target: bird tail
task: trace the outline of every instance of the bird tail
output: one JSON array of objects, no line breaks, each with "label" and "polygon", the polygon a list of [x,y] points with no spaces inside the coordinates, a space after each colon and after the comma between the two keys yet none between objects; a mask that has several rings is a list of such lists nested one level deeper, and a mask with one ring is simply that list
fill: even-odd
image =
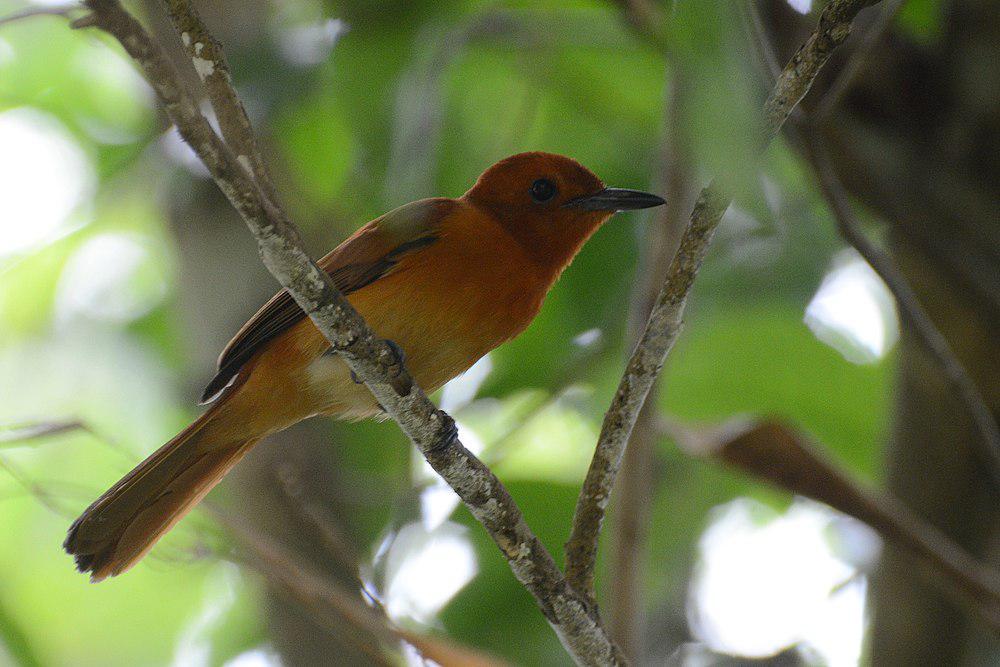
[{"label": "bird tail", "polygon": [[91,581],[96,582],[122,573],[139,561],[165,533],[193,508],[258,441],[257,437],[222,444],[215,442],[213,420],[221,404],[217,404],[142,462],[95,501],[71,526],[63,546],[68,553],[74,556],[78,570],[91,573]]}]

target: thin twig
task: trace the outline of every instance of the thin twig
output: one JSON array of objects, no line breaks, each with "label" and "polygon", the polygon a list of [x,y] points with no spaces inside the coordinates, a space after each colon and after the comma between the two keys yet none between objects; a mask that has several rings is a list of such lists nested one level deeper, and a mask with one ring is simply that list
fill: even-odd
[{"label": "thin twig", "polygon": [[[881,278],[893,295],[903,316],[941,367],[947,379],[966,405],[980,435],[984,462],[995,483],[1000,487],[1000,428],[978,386],[922,306],[918,297],[888,254],[882,251],[865,236],[849,204],[849,198],[833,169],[816,127],[827,119],[846,91],[859,75],[875,48],[898,14],[905,0],[892,0],[887,2],[879,19],[864,35],[859,46],[854,49],[850,59],[824,94],[813,116],[808,123],[799,118],[792,126],[831,210],[842,238],[854,248]],[[756,4],[750,3],[756,39],[768,62],[773,62],[773,48],[756,13]]]},{"label": "thin twig", "polygon": [[70,519],[74,516],[74,512],[64,507],[60,507],[56,501],[53,493],[42,484],[26,475],[4,457],[0,456],[0,470],[4,471],[32,497],[47,509],[54,513],[65,518]]},{"label": "thin twig", "polygon": [[[361,599],[313,569],[280,545],[232,515],[214,512],[215,516],[248,554],[240,560],[246,565],[255,569],[270,581],[276,584],[297,602],[317,612],[317,620],[324,621],[336,632],[344,631],[338,621],[345,621],[357,631],[373,637],[390,646],[401,640],[413,645],[424,658],[446,667],[504,667],[506,663],[497,658],[458,644],[417,634],[395,626],[386,616],[381,606],[370,607],[364,604]],[[392,664],[382,652],[369,654],[381,663]],[[361,649],[370,651],[374,648],[370,643],[358,642]]]},{"label": "thin twig", "polygon": [[40,16],[54,16],[68,18],[71,13],[83,10],[82,5],[76,3],[60,6],[49,6],[31,7],[0,18],[0,26],[30,18]]},{"label": "thin twig", "polygon": [[344,533],[343,527],[331,517],[327,516],[321,507],[316,503],[307,498],[298,475],[291,465],[285,464],[276,472],[282,491],[293,505],[295,510],[316,530],[326,547],[327,552],[333,555],[340,564],[357,582],[359,586],[363,585],[358,571],[359,557]]},{"label": "thin twig", "polygon": [[[319,269],[304,251],[299,234],[280,207],[270,199],[225,143],[216,135],[178,79],[176,71],[139,23],[114,0],[88,0],[96,25],[116,38],[141,68],[180,133],[200,157],[220,188],[244,219],[256,239],[264,264],[302,308],[353,372],[364,381],[382,407],[398,424],[435,470],[446,480],[498,545],[519,581],[530,591],[572,658],[582,665],[622,664],[621,656],[603,628],[595,608],[569,585],[548,551],[528,527],[517,505],[493,473],[465,448],[455,435],[453,419],[434,406],[399,363],[390,345],[374,335],[348,301],[337,291],[329,275]],[[203,47],[200,53],[202,71],[222,66]],[[178,3],[176,10],[183,13],[188,3]],[[218,85],[229,84],[225,77],[217,77]],[[220,95],[217,102],[227,104]]]},{"label": "thin twig", "polygon": [[236,541],[237,549],[233,555],[245,566],[256,570],[290,597],[293,601],[314,612],[313,618],[339,636],[344,636],[344,622],[352,629],[344,639],[352,642],[378,664],[392,664],[385,654],[368,640],[374,639],[388,646],[394,644],[395,637],[385,618],[376,609],[366,606],[357,595],[342,588],[300,561],[276,542],[252,528],[245,522],[230,514],[213,509],[212,515]]},{"label": "thin twig", "polygon": [[188,0],[164,0],[168,13],[197,74],[203,83],[216,116],[224,140],[237,155],[237,160],[254,178],[266,197],[275,205],[279,204],[274,187],[248,116],[234,86],[228,63],[221,45],[205,26],[200,16]]},{"label": "thin twig", "polygon": [[67,420],[65,421],[47,421],[0,427],[0,448],[15,446],[30,440],[56,435],[78,430],[89,431],[86,425],[78,420]]},{"label": "thin twig", "polygon": [[887,539],[915,556],[948,594],[964,596],[994,628],[1000,629],[1000,573],[978,561],[941,531],[915,514],[893,496],[867,490],[823,455],[820,450],[797,431],[776,420],[750,421],[738,419],[711,429],[696,429],[673,423],[665,424],[666,430],[687,453],[701,458],[710,457],[758,477],[790,492],[817,500],[866,523]]},{"label": "thin twig", "polygon": [[[593,581],[600,528],[626,445],[641,407],[681,329],[683,313],[688,294],[716,229],[732,198],[722,181],[715,179],[703,190],[690,217],[690,221],[639,343],[632,355],[604,421],[595,453],[577,503],[572,533],[566,547],[567,579],[576,590],[593,599]],[[762,146],[774,138],[791,112],[808,91],[817,74],[833,52],[850,35],[851,23],[859,11],[878,0],[831,0],[821,14],[817,28],[799,48],[781,73],[764,107],[767,131]]]},{"label": "thin twig", "polygon": [[1000,489],[1000,429],[980,390],[944,336],[921,305],[919,298],[888,254],[878,248],[864,234],[853,212],[846,194],[817,135],[810,132],[803,143],[806,156],[814,171],[822,193],[829,206],[841,235],[855,249],[880,277],[893,295],[903,317],[942,369],[947,380],[965,405],[979,433],[979,451],[985,467],[996,485]]},{"label": "thin twig", "polygon": [[[636,422],[623,458],[622,468],[616,485],[617,499],[612,529],[610,580],[615,584],[607,590],[607,623],[612,635],[628,657],[641,663],[645,628],[644,599],[652,502],[656,486],[655,449],[661,435],[656,427],[658,415],[658,391],[663,389],[662,382],[653,386]],[[649,315],[686,225],[690,203],[696,193],[690,170],[690,157],[685,135],[682,108],[688,74],[682,65],[674,61],[666,88],[663,138],[660,151],[659,182],[667,204],[657,210],[645,240],[636,278],[637,286],[631,298],[629,336],[631,341],[636,342]]]}]

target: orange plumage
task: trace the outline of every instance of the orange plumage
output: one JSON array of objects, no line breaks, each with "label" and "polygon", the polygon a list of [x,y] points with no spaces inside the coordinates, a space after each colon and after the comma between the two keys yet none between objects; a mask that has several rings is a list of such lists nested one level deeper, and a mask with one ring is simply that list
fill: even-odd
[{"label": "orange plumage", "polygon": [[[458,199],[436,198],[410,203],[367,224],[318,262],[378,335],[396,343],[404,353],[408,370],[420,386],[431,392],[464,371],[492,349],[520,333],[536,315],[549,289],[592,233],[616,211],[661,205],[661,198],[641,192],[606,188],[596,176],[570,158],[538,152],[515,155],[490,167],[467,193]],[[213,404],[198,420],[144,461],[93,503],[71,527],[64,546],[94,581],[119,574],[133,565],[236,464],[257,441],[317,413],[348,420],[376,416],[381,409],[366,387],[353,381],[347,365],[330,352],[329,344],[284,291],[265,305],[237,334],[220,356],[218,373],[204,395]]]}]

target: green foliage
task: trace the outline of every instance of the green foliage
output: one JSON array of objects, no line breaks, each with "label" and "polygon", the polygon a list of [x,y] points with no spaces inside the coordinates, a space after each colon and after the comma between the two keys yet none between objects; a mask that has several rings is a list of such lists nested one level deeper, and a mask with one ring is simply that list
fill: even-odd
[{"label": "green foliage", "polygon": [[878,446],[885,434],[885,425],[888,365],[860,366],[846,363],[837,352],[818,341],[801,321],[801,311],[784,305],[768,306],[756,304],[746,308],[722,310],[694,321],[680,342],[666,378],[663,406],[669,413],[693,420],[719,421],[736,414],[776,415],[787,418],[809,432],[855,470],[872,476],[877,462]]},{"label": "green foliage", "polygon": [[[498,655],[516,657],[519,664],[532,665],[572,664],[544,619],[538,612],[534,600],[510,574],[509,567],[487,535],[475,526],[475,521],[463,509],[456,517],[469,527],[480,565],[480,571],[473,584],[462,591],[447,608],[441,619],[450,635],[486,649]],[[523,482],[513,481],[506,485],[525,513],[525,519],[561,564],[561,545],[567,538],[578,486],[545,482]],[[487,610],[488,621],[483,623],[483,610]]]},{"label": "green foliage", "polygon": [[944,9],[941,0],[913,0],[904,3],[897,18],[897,25],[919,42],[930,43],[937,41],[941,36],[942,13]]},{"label": "green foliage", "polygon": [[[215,350],[198,336],[201,312],[219,310],[217,338],[224,338],[236,317],[253,314],[270,281],[234,294],[196,279],[199,261],[227,262],[213,275],[260,276],[257,257],[232,253],[247,232],[233,221],[215,223],[226,203],[169,151],[149,92],[113,43],[89,30],[71,32],[61,18],[39,17],[0,27],[0,113],[25,106],[49,116],[73,139],[92,170],[96,188],[54,235],[9,255],[0,245],[0,426],[42,419],[81,418],[90,429],[2,450],[6,461],[36,487],[29,490],[0,468],[0,650],[24,665],[168,664],[184,647],[207,647],[206,664],[217,665],[267,641],[263,613],[269,608],[256,577],[197,554],[206,517],[187,522],[128,576],[90,586],[59,548],[69,520],[139,458],[175,433],[195,412],[196,386]],[[315,247],[329,246],[387,208],[417,197],[461,194],[492,161],[522,149],[552,150],[580,159],[611,185],[657,190],[667,62],[629,29],[610,2],[290,2],[251,19],[269,28],[248,36],[216,15],[237,79],[272,157],[283,198]],[[802,322],[804,308],[840,246],[793,152],[777,145],[756,168],[750,157],[760,102],[736,3],[678,2],[666,34],[678,66],[691,76],[682,111],[700,183],[710,174],[739,172],[746,181],[736,206],[745,217],[725,223],[699,281],[685,331],[666,370],[660,409],[676,418],[717,421],[739,413],[778,414],[802,426],[854,472],[873,478],[887,416],[890,362],[855,367],[814,338]],[[506,483],[543,542],[560,561],[580,480],[628,351],[629,302],[652,215],[621,215],[598,233],[569,268],[527,333],[498,350],[478,400],[456,414],[486,446],[484,456]],[[559,643],[484,531],[460,508],[451,519],[466,525],[479,563],[479,574],[441,611],[440,622],[449,637],[531,665],[567,663]],[[658,451],[666,472],[652,505],[650,605],[682,605],[695,544],[713,506],[745,493],[781,504],[786,498],[732,473],[690,460],[665,440]],[[337,473],[368,493],[343,516],[362,553],[418,513],[411,452],[392,423],[333,426]],[[343,18],[349,25],[326,60],[307,67],[286,62],[279,49],[284,27],[328,17]],[[100,239],[124,242],[138,259],[116,275],[118,256],[81,274],[80,257]],[[923,34],[934,28],[932,2],[909,2],[899,21]],[[194,249],[183,232],[209,223]],[[575,340],[592,329],[600,340],[581,347]],[[0,219],[0,231],[33,222]],[[17,7],[0,0],[0,16]]]}]

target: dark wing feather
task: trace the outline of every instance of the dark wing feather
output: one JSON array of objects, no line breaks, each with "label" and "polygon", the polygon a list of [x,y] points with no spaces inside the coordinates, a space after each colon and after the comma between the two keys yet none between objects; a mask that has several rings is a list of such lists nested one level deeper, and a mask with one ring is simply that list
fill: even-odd
[{"label": "dark wing feather", "polygon": [[[407,205],[371,222],[318,262],[319,266],[328,272],[341,294],[348,295],[369,285],[391,272],[402,257],[436,241],[437,224],[451,207],[453,200],[433,199]],[[287,292],[283,290],[270,299],[244,326],[224,349],[218,360],[218,371],[204,391],[201,400],[203,404],[209,402],[234,381],[240,369],[269,342],[289,329],[305,316],[304,312]]]}]

